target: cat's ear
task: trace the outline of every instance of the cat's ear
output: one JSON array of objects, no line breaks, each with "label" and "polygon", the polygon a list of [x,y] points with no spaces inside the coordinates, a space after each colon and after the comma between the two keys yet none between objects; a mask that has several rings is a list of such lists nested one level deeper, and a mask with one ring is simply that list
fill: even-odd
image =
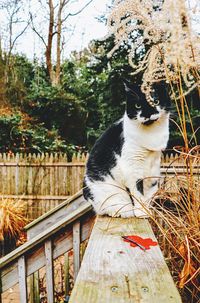
[{"label": "cat's ear", "polygon": [[130,84],[127,80],[123,80],[123,84],[125,89],[125,92],[129,92],[131,89],[130,88]]},{"label": "cat's ear", "polygon": [[131,83],[127,80],[123,80],[124,87],[126,92],[134,92],[133,88],[133,84],[132,86]]},{"label": "cat's ear", "polygon": [[130,97],[131,95],[132,100],[138,101],[139,97],[137,93],[138,87],[137,89],[135,85],[131,85],[130,82],[126,81],[128,80],[123,80],[124,87],[125,89],[126,95]]},{"label": "cat's ear", "polygon": [[160,101],[161,99],[163,103],[168,107],[170,107],[171,103],[170,89],[169,84],[168,84],[163,80],[159,82],[154,84],[153,87]]}]

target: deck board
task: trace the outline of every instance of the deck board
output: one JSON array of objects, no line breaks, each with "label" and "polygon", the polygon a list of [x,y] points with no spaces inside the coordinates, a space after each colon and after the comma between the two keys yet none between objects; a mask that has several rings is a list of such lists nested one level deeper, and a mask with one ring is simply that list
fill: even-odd
[{"label": "deck board", "polygon": [[72,303],[128,303],[161,303],[179,303],[181,300],[165,262],[159,246],[155,246],[145,252],[138,247],[134,248],[129,246],[129,243],[124,242],[121,237],[123,235],[138,235],[145,238],[149,237],[156,240],[148,220],[144,219],[132,218],[128,219],[118,218],[99,217],[93,229],[75,285],[69,302]]}]

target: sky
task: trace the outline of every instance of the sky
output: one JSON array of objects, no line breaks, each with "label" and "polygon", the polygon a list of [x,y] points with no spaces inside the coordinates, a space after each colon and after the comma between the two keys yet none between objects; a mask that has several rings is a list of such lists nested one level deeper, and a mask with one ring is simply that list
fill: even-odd
[{"label": "sky", "polygon": [[[112,0],[93,0],[87,8],[80,14],[74,17],[69,18],[66,24],[69,27],[74,30],[70,34],[68,30],[64,33],[65,41],[65,45],[62,54],[62,59],[68,57],[73,50],[79,51],[88,46],[89,41],[98,38],[103,38],[107,33],[107,28],[105,24],[98,21],[97,18],[103,15],[109,15],[109,10],[108,8],[111,4]],[[34,55],[40,59],[44,58],[45,48],[39,37],[33,32],[31,28],[28,28],[26,32],[17,41],[16,47],[15,51],[26,54],[29,59],[33,59]],[[25,20],[29,18],[29,10],[33,11],[34,19],[34,24],[39,32],[41,29],[42,36],[48,35],[44,31],[48,29],[47,10],[46,8],[42,9],[39,2],[46,3],[46,0],[24,0],[25,6],[21,18]],[[8,19],[6,14],[0,10],[0,17],[1,21],[0,26],[0,35],[4,34],[3,41],[8,41],[8,30],[2,26]],[[73,4],[69,7],[69,12],[74,13],[87,3],[90,0],[72,0],[69,2]],[[191,8],[197,0],[188,0],[188,4]],[[199,32],[199,22],[194,22],[196,30]],[[3,1],[7,0],[0,0],[0,5]],[[5,49],[9,49],[8,48],[5,44]],[[55,4],[58,0],[54,0]],[[199,13],[197,16],[199,20]],[[17,35],[17,32],[13,34]],[[18,29],[19,31],[19,24]]]},{"label": "sky", "polygon": [[[72,33],[67,32],[64,34],[66,42],[62,54],[63,58],[69,57],[70,53],[74,50],[79,51],[86,47],[91,40],[97,38],[103,38],[107,33],[107,28],[105,24],[98,21],[97,18],[108,13],[108,6],[111,2],[111,0],[93,0],[86,9],[82,11],[82,13],[74,17],[69,17],[66,25],[72,29]],[[20,53],[25,53],[29,59],[33,59],[34,55],[39,58],[44,58],[44,46],[39,37],[30,28],[26,30],[25,34],[18,39],[15,50]],[[48,28],[48,22],[43,19],[45,18],[46,8],[42,9],[37,0],[31,0],[31,8],[35,15],[34,18],[34,23],[39,31],[43,28]],[[72,3],[69,9],[69,11],[73,13],[78,11],[85,4],[89,2],[86,0],[72,1]],[[22,18],[26,15],[28,20],[28,6],[24,10]],[[1,19],[7,18],[5,14],[0,15]],[[4,36],[6,32],[4,29]]]}]

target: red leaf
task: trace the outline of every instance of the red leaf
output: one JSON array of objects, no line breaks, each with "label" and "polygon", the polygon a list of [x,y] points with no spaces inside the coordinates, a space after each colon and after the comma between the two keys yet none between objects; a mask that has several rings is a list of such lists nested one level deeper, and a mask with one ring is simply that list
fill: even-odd
[{"label": "red leaf", "polygon": [[[148,250],[149,248],[150,250],[150,246],[157,246],[158,244],[158,243],[154,241],[150,238],[143,238],[139,236],[133,235],[131,236],[126,236],[126,240],[125,238],[124,241],[130,243],[130,246],[134,247],[138,247],[138,245],[137,244],[139,244],[140,245],[144,247],[144,248]],[[129,241],[129,239],[132,240],[137,243],[135,244]]]}]

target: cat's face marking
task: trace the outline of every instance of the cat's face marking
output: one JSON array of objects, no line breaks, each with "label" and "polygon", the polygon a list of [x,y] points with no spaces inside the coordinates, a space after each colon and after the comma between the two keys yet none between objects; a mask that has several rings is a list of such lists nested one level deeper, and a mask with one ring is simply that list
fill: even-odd
[{"label": "cat's face marking", "polygon": [[154,85],[152,93],[153,104],[149,104],[145,95],[141,91],[140,87],[135,85],[131,87],[126,82],[125,88],[127,100],[126,107],[127,116],[131,119],[136,120],[143,125],[148,126],[159,120],[162,116],[168,113],[170,108],[170,98],[165,86],[164,83]]}]

